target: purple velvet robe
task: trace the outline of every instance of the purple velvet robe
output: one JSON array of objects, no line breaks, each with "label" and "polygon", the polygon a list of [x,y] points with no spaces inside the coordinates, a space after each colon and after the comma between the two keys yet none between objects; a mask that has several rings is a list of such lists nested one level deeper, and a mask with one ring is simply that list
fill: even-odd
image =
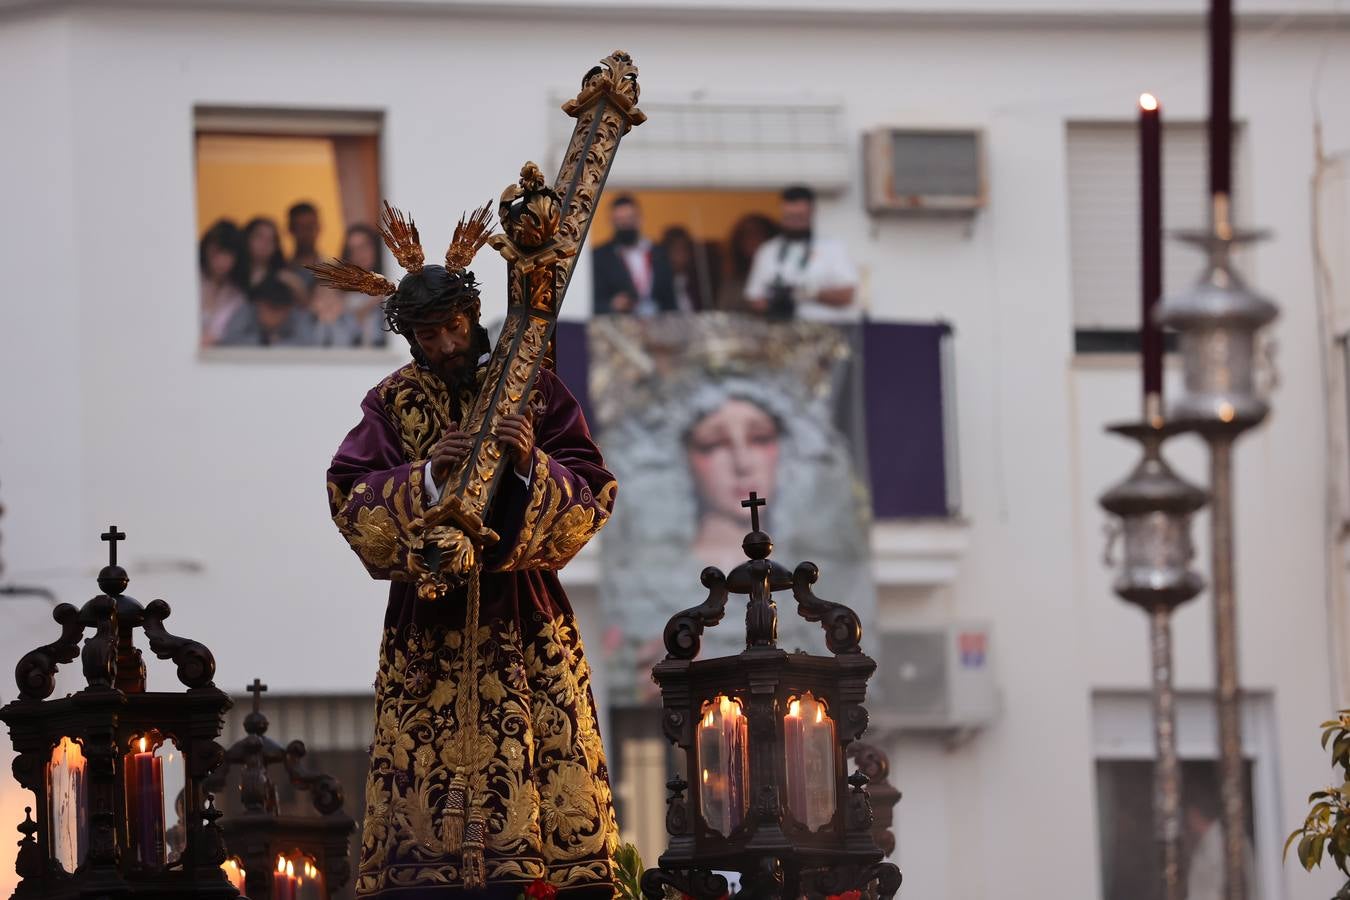
[{"label": "purple velvet robe", "polygon": [[[467,592],[461,587],[439,602],[417,600],[409,559],[411,524],[425,512],[424,469],[431,447],[473,402],[469,392],[454,398],[437,377],[410,364],[381,381],[362,401],[362,420],[343,441],[327,475],[333,520],[373,577],[392,580],[376,687],[376,724],[367,785],[362,850],[356,884],[358,896],[407,899],[458,897],[463,891],[459,854],[447,846],[444,800],[456,767],[469,767],[470,796],[482,799],[488,816],[485,852],[489,896],[515,897],[537,878],[547,879],[566,897],[612,897],[612,859],[618,832],[587,666],[571,608],[555,573],[606,523],[617,487],[591,437],[576,400],[552,372],[542,370],[531,398],[536,444],[528,485],[513,473],[504,473],[487,522],[502,538],[484,557],[478,634],[464,634]],[[470,719],[467,641],[477,646],[477,729],[460,728]]]}]

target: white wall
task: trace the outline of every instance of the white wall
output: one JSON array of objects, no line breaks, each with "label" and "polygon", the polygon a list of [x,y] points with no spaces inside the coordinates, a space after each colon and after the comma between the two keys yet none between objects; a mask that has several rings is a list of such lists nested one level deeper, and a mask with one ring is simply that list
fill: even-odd
[{"label": "white wall", "polygon": [[[569,93],[585,68],[617,46],[634,52],[647,98],[682,98],[697,90],[842,98],[853,134],[876,124],[966,123],[987,129],[991,202],[969,230],[955,222],[868,222],[858,187],[822,206],[820,228],[846,239],[870,274],[872,312],[877,318],[947,319],[955,324],[961,474],[970,546],[953,587],[914,604],[913,612],[993,621],[1006,712],[998,724],[956,752],[915,740],[898,746],[895,778],[906,795],[897,814],[907,897],[1089,898],[1099,895],[1090,706],[1092,689],[1145,687],[1145,630],[1140,616],[1113,599],[1101,564],[1097,493],[1127,472],[1131,451],[1100,426],[1136,413],[1135,376],[1128,368],[1073,363],[1063,124],[1071,118],[1127,118],[1140,89],[1158,92],[1176,119],[1204,115],[1203,38],[1193,22],[1123,29],[1079,17],[1070,29],[1038,17],[1026,27],[871,27],[852,19],[802,28],[788,14],[748,24],[635,14],[583,21],[474,18],[449,5],[423,14],[185,10],[84,9],[48,18],[0,18],[0,110],[8,124],[0,182],[7,202],[0,247],[8,294],[0,306],[3,552],[12,580],[44,581],[74,603],[89,595],[104,551],[96,535],[113,520],[127,531],[134,595],[175,605],[170,625],[213,646],[227,690],[260,675],[279,691],[357,691],[372,681],[384,586],[369,581],[327,520],[322,474],[364,391],[396,363],[224,363],[197,359],[192,110],[196,103],[383,110],[385,194],[414,211],[428,242],[447,237],[459,212],[499,193],[526,159],[547,157],[548,96]],[[1247,121],[1251,219],[1278,234],[1254,254],[1255,283],[1281,303],[1282,384],[1270,424],[1238,446],[1242,663],[1246,683],[1272,692],[1278,731],[1282,831],[1293,827],[1302,797],[1325,778],[1314,727],[1333,706],[1322,556],[1323,424],[1308,238],[1312,79],[1320,61],[1326,98],[1350,79],[1350,41],[1291,19],[1247,31],[1239,50],[1237,113]],[[1178,680],[1188,688],[1211,684],[1204,599],[1178,615]],[[12,608],[0,647],[6,661],[52,634],[41,607]],[[1324,101],[1329,146],[1350,146],[1350,114]],[[1287,898],[1326,897],[1332,879],[1287,874]],[[484,257],[485,309],[501,307],[500,265]],[[1197,481],[1205,475],[1197,447],[1178,447],[1177,462]],[[579,281],[568,314],[579,315],[589,289]],[[166,571],[181,559],[202,564],[199,574]]]}]

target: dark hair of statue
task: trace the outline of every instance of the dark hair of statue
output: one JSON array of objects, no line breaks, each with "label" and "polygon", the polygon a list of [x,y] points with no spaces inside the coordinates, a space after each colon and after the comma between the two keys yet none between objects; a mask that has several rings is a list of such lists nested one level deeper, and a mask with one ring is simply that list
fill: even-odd
[{"label": "dark hair of statue", "polygon": [[802,185],[794,185],[786,188],[781,195],[782,200],[788,202],[796,202],[805,201],[814,205],[816,197],[814,191],[809,187]]},{"label": "dark hair of statue", "polygon": [[427,367],[427,362],[417,342],[414,332],[419,325],[441,324],[457,313],[467,314],[472,323],[475,348],[480,355],[490,349],[488,335],[479,323],[480,313],[480,299],[477,282],[472,272],[465,270],[451,271],[440,265],[426,265],[418,272],[408,274],[400,281],[397,292],[383,303],[388,331],[403,335],[409,344],[413,358],[423,368]]}]

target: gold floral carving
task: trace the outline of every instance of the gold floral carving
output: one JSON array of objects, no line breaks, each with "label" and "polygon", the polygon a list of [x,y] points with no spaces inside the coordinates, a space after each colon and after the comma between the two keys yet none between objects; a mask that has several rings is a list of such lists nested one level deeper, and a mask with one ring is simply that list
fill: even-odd
[{"label": "gold floral carving", "polygon": [[[495,620],[481,625],[473,639],[486,675],[479,682],[478,754],[489,762],[471,778],[470,790],[487,798],[486,863],[490,883],[526,883],[544,877],[558,888],[608,884],[612,876],[610,858],[618,842],[604,754],[590,697],[590,672],[571,616],[560,615],[532,626],[534,634],[522,634],[514,621]],[[456,767],[462,764],[457,736],[466,710],[467,647],[463,630],[409,628],[387,630],[382,647],[375,730],[357,886],[358,895],[401,887],[458,885],[463,881],[455,856],[446,852],[447,836],[438,812]]]}]

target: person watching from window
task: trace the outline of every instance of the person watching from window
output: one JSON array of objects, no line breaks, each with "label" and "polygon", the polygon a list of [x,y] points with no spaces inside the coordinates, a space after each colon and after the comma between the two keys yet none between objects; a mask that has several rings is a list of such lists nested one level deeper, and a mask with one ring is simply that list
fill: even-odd
[{"label": "person watching from window", "polygon": [[856,302],[857,272],[841,242],[818,234],[814,231],[815,195],[809,187],[793,185],[782,192],[780,235],[765,242],[756,252],[746,288],[747,305],[751,310],[775,319],[799,318],[807,321],[854,322],[860,315]]},{"label": "person watching from window", "polygon": [[641,211],[635,199],[628,195],[621,195],[612,202],[610,209],[614,233],[613,240],[595,249],[593,255],[594,315],[602,315],[614,313],[647,316],[676,310],[672,272],[664,250],[643,236],[641,232]]}]

